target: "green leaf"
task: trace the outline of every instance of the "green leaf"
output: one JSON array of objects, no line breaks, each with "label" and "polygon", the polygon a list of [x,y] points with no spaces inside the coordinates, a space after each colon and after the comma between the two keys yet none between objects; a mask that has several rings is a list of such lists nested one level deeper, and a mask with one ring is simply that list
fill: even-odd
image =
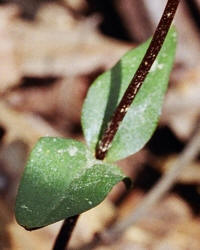
[{"label": "green leaf", "polygon": [[103,200],[114,185],[125,178],[121,171],[115,166],[108,164],[104,164],[100,161],[96,160],[84,144],[76,141],[60,138],[44,137],[39,140],[32,152],[28,161],[18,192],[16,203],[16,218],[19,224],[28,229],[32,229],[45,226],[58,221],[83,212],[97,205]]},{"label": "green leaf", "polygon": [[[106,158],[107,162],[113,162],[126,157],[140,150],[150,138],[157,125],[159,117],[161,113],[161,108],[164,96],[167,86],[171,69],[173,64],[176,46],[176,33],[173,27],[169,32],[164,44],[154,64],[143,85],[139,91],[135,99],[129,109],[115,136]],[[87,143],[90,149],[94,152],[97,144],[107,124],[110,120],[112,115],[134,75],[149,45],[150,41],[147,41],[146,43],[130,51],[122,57],[120,61],[109,71],[108,71],[97,78],[90,88],[85,101],[82,113],[82,126]]]}]

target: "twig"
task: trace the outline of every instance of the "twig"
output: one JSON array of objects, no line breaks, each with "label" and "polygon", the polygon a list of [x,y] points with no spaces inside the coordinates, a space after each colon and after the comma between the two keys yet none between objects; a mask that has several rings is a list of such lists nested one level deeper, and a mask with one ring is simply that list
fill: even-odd
[{"label": "twig", "polygon": [[143,83],[160,50],[161,49],[170,27],[174,17],[179,4],[180,0],[168,0],[166,7],[159,23],[149,47],[138,69],[131,82],[117,108],[107,128],[104,133],[102,138],[97,146],[96,153],[96,158],[100,160],[104,159],[108,150],[110,147],[113,139],[119,127],[121,121],[122,121],[135,97]]},{"label": "twig", "polygon": [[143,217],[153,206],[162,197],[169,191],[177,179],[184,169],[186,167],[197,157],[200,150],[200,123],[198,123],[198,126],[195,132],[193,137],[186,147],[182,153],[171,167],[169,171],[163,177],[153,188],[143,201],[133,212],[133,213],[126,217],[124,220],[113,225],[111,229],[109,229],[101,235],[101,238],[105,240],[115,239],[117,237],[123,232]]},{"label": "twig", "polygon": [[[153,38],[147,51],[136,73],[131,82],[114,114],[109,125],[105,131],[102,138],[99,143],[96,149],[96,158],[102,160],[104,159],[114,137],[119,127],[120,122],[122,121],[124,117],[127,112],[129,107],[133,101],[139,89],[143,83],[161,48],[163,44],[174,17],[179,4],[180,0],[168,0],[167,4],[158,26],[154,34]],[[71,233],[77,222],[78,216],[74,216],[76,217],[70,219],[66,219],[60,231],[56,240],[56,244],[53,250],[58,250],[55,247],[59,246],[59,250],[65,250],[69,242]],[[68,237],[68,230],[70,230],[70,233]]]}]

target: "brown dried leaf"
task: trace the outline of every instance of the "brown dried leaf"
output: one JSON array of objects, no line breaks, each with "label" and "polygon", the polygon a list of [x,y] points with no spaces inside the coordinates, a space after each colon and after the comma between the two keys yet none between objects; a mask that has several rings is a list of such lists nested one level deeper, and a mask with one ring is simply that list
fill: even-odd
[{"label": "brown dried leaf", "polygon": [[9,27],[13,25],[13,19],[14,21],[16,14],[17,16],[17,9],[13,7],[1,7],[0,10],[0,21],[1,19],[0,28],[0,63],[1,61],[0,70],[0,94],[10,88],[19,84],[20,75],[21,76],[17,59],[15,56],[15,42],[13,39],[12,35],[9,31]]},{"label": "brown dried leaf", "polygon": [[53,86],[45,87],[35,87],[20,89],[15,90],[8,94],[5,98],[12,107],[20,111],[27,112],[31,112],[39,114],[45,117],[51,117],[54,121],[57,120],[59,125],[63,123],[79,123],[82,106],[83,101],[86,94],[87,89],[87,85],[83,78],[69,78],[58,81]]},{"label": "brown dried leaf", "polygon": [[55,136],[59,136],[61,135],[57,132],[39,117],[28,114],[23,114],[15,111],[11,109],[2,101],[0,101],[0,110],[1,114],[0,119],[0,123],[6,130],[6,134],[4,138],[4,143],[9,143],[13,141],[18,139],[24,141],[27,145],[31,147],[35,144],[39,137],[47,135]]},{"label": "brown dried leaf", "polygon": [[[185,202],[181,200],[176,196],[171,195],[163,200],[152,209],[146,217],[140,220],[137,224],[130,227],[122,236],[122,237],[111,245],[108,246],[98,247],[94,249],[99,250],[106,250],[110,249],[115,250],[127,249],[144,250],[148,249],[149,250],[158,249],[156,250],[167,249],[177,249],[184,250],[188,249],[188,244],[195,235],[194,240],[195,244],[191,244],[195,246],[199,240],[198,233],[200,224],[199,222],[195,223],[196,225],[192,234],[187,235],[187,233],[182,235],[182,242],[186,242],[181,246],[184,248],[177,248],[180,246],[179,241],[175,242],[173,235],[182,225],[190,224],[193,221],[191,213]],[[121,206],[120,210],[127,210],[127,206],[131,207],[131,201],[125,203],[125,207]],[[170,246],[170,248],[161,248],[161,244],[163,246]],[[166,243],[170,243],[169,245]]]},{"label": "brown dried leaf", "polygon": [[200,100],[199,96],[200,90],[200,80],[199,67],[197,67],[184,73],[181,77],[178,82],[177,81],[169,91],[167,95],[166,100],[164,105],[163,114],[161,118],[161,122],[166,123],[172,128],[177,136],[182,139],[187,139],[190,137],[194,127],[200,115]]},{"label": "brown dried leaf", "polygon": [[73,236],[70,242],[70,247],[74,248],[72,249],[77,249],[84,244],[90,242],[93,238],[95,234],[95,233],[103,231],[107,224],[108,225],[116,216],[116,210],[109,200],[108,199],[106,200],[96,207],[86,212],[81,215],[73,234]]},{"label": "brown dried leaf", "polygon": [[38,12],[37,21],[32,24],[27,23],[17,20],[10,28],[10,32],[12,32],[16,47],[16,54],[20,68],[24,75],[29,76],[43,76],[47,75],[56,76],[72,76],[89,73],[101,67],[109,67],[126,51],[131,47],[124,43],[109,39],[97,32],[97,24],[100,19],[96,16],[86,19],[76,20],[65,10],[59,6],[54,4],[44,5],[44,7]]}]

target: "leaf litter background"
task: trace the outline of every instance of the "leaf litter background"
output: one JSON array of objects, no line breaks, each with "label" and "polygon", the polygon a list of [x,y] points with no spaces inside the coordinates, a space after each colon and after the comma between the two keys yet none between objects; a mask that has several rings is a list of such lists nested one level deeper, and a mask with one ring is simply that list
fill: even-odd
[{"label": "leaf litter background", "polygon": [[[39,249],[51,249],[61,223],[56,224],[34,232],[28,232],[16,224],[13,214],[13,210],[17,188],[29,151],[41,135],[61,136],[83,140],[80,124],[80,115],[82,104],[88,88],[92,82],[99,74],[108,69],[129,49],[144,41],[153,33],[164,7],[166,1],[150,0],[135,1],[131,0],[104,0],[100,1],[90,0],[62,0],[58,1],[14,0],[0,0],[0,150],[0,249],[12,250]],[[92,240],[96,232],[101,232],[114,221],[125,217],[144,199],[145,195],[162,175],[174,162],[190,139],[199,117],[200,100],[199,96],[200,88],[200,34],[200,0],[186,0],[181,3],[175,21],[179,36],[179,41],[177,55],[159,125],[153,137],[143,150],[119,163],[123,170],[134,179],[134,187],[128,194],[121,183],[114,188],[108,198],[99,206],[83,214],[78,223],[70,244],[71,249],[79,249],[83,244]],[[200,158],[197,158],[181,175],[175,186],[171,190],[149,213],[136,224],[130,227],[118,241],[108,246],[100,246],[93,249],[102,249],[169,250],[200,249],[200,214]]]}]

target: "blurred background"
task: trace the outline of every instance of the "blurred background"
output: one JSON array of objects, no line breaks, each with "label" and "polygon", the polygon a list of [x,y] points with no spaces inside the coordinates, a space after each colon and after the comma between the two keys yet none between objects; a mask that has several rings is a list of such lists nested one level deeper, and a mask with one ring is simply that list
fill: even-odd
[{"label": "blurred background", "polygon": [[[0,250],[44,250],[51,249],[61,223],[58,223],[37,231],[29,232],[17,225],[14,218],[13,211],[18,184],[29,152],[39,137],[47,135],[73,138],[83,141],[80,120],[81,108],[89,86],[97,76],[114,65],[125,52],[143,42],[152,35],[160,18],[167,1],[160,0],[5,0],[0,0]],[[115,187],[107,199],[99,206],[83,214],[78,223],[70,243],[71,248],[77,250],[84,244],[92,240],[96,232],[101,232],[114,221],[121,219],[130,214],[153,186],[173,164],[189,141],[198,123],[200,112],[200,0],[182,0],[177,14],[175,22],[179,38],[176,60],[171,77],[159,125],[151,140],[142,151],[118,163],[125,172],[134,179],[134,187],[130,192],[126,192],[122,183]],[[181,173],[179,178],[168,194],[149,211],[148,215],[129,228],[117,241],[108,246],[100,246],[93,249],[154,250],[200,250],[200,156]]]}]

